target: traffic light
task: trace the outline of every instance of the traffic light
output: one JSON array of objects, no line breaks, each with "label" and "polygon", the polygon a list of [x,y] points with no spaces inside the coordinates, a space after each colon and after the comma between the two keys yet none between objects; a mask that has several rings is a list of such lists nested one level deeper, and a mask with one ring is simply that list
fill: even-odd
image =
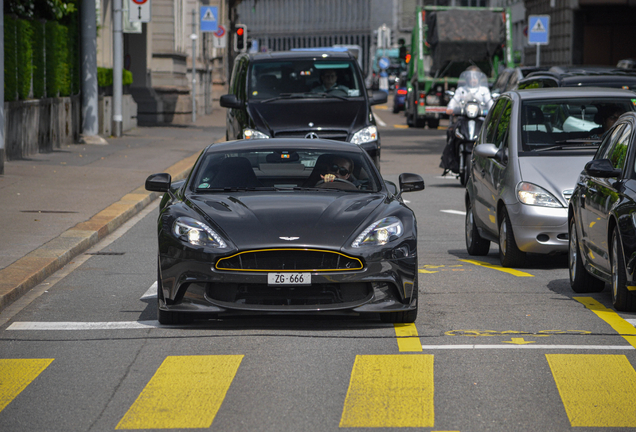
[{"label": "traffic light", "polygon": [[236,52],[243,52],[246,50],[247,30],[246,26],[241,24],[237,24],[235,29],[234,40],[234,48]]}]

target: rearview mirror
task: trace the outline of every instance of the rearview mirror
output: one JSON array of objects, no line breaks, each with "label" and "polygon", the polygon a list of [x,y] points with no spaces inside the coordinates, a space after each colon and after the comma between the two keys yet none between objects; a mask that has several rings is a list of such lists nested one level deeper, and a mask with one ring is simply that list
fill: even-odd
[{"label": "rearview mirror", "polygon": [[221,107],[230,108],[241,108],[243,107],[243,103],[237,99],[237,97],[233,94],[225,94],[227,95],[222,95],[220,99],[220,103]]},{"label": "rearview mirror", "polygon": [[478,144],[474,149],[474,153],[481,157],[486,158],[494,158],[498,152],[498,148],[494,144],[488,143]]},{"label": "rearview mirror", "polygon": [[372,97],[370,101],[370,105],[375,105],[385,103],[387,102],[388,96],[386,92],[382,91],[375,91],[372,93]]},{"label": "rearview mirror", "polygon": [[614,168],[610,160],[606,159],[599,159],[597,160],[593,160],[589,162],[585,165],[584,172],[588,175],[593,177],[604,178],[609,178],[620,177],[622,174],[622,169]]},{"label": "rearview mirror", "polygon": [[424,190],[425,186],[424,181],[420,175],[409,173],[402,173],[399,177],[399,185],[401,193],[408,192],[419,191]]},{"label": "rearview mirror", "polygon": [[168,192],[171,184],[171,175],[167,173],[161,173],[150,175],[146,180],[145,185],[145,189],[149,191],[158,192]]}]

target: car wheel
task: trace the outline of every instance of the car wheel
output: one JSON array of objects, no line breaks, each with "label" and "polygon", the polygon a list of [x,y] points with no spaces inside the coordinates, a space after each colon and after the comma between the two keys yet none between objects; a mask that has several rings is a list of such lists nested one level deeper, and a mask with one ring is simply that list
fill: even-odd
[{"label": "car wheel", "polygon": [[573,291],[577,293],[586,293],[599,292],[604,289],[605,283],[588,273],[583,264],[581,256],[581,250],[579,246],[576,228],[576,223],[573,217],[570,222],[568,235],[569,237],[568,261],[570,284]]},{"label": "car wheel", "polygon": [[394,105],[392,111],[395,115],[395,113],[399,113],[399,111],[400,111],[398,107]]},{"label": "car wheel", "polygon": [[481,237],[476,227],[472,205],[469,204],[466,212],[465,227],[465,235],[466,247],[469,254],[473,256],[484,256],[488,254],[490,246],[490,241]]},{"label": "car wheel", "polygon": [[506,210],[502,210],[502,215],[499,227],[499,254],[500,262],[503,267],[519,267],[525,262],[525,253],[519,250],[516,244],[511,223]]},{"label": "car wheel", "polygon": [[409,111],[405,111],[406,121],[408,126],[410,127],[414,127],[414,126],[413,122],[412,117],[408,112]]},{"label": "car wheel", "polygon": [[388,312],[380,314],[381,321],[385,323],[392,323],[396,324],[401,323],[415,323],[417,316],[419,303],[418,300],[418,291],[417,274],[416,279],[414,283],[414,292],[413,294],[416,300],[416,308],[412,310],[397,312]]},{"label": "car wheel", "polygon": [[626,284],[627,283],[624,258],[622,250],[619,244],[620,239],[617,226],[615,228],[612,236],[611,247],[611,266],[612,280],[611,284],[612,292],[612,303],[615,309],[619,311],[636,311],[636,298],[628,291]]},{"label": "car wheel", "polygon": [[428,127],[431,129],[437,129],[439,125],[440,122],[439,119],[429,119],[428,122]]}]

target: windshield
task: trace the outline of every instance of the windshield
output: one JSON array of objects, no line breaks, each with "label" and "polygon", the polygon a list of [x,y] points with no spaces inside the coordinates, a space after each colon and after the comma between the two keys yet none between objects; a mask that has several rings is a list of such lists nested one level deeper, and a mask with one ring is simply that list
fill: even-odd
[{"label": "windshield", "polygon": [[340,151],[286,147],[273,149],[273,148],[209,153],[205,155],[193,178],[192,188],[199,192],[215,192],[227,190],[281,190],[301,188],[314,191],[353,192],[378,192],[380,188],[374,169],[362,152],[344,152]]},{"label": "windshield", "polygon": [[364,89],[355,68],[355,63],[349,60],[333,61],[327,61],[322,60],[295,60],[264,62],[255,63],[250,67],[249,76],[249,99],[264,101],[273,99],[315,97],[351,98],[362,96]]},{"label": "windshield", "polygon": [[458,87],[466,87],[472,89],[476,89],[480,87],[488,87],[488,81],[487,77],[483,72],[473,71],[465,71],[460,74],[458,82]]},{"label": "windshield", "polygon": [[622,113],[634,110],[636,99],[616,98],[578,98],[567,99],[532,101],[522,103],[521,116],[522,146],[524,151],[544,151],[563,148],[569,146],[597,146],[602,139],[604,132],[610,128]]}]

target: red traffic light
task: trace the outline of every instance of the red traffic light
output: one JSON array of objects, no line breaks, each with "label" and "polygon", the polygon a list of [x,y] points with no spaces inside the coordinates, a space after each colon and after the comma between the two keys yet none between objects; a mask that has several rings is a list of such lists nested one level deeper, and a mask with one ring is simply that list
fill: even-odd
[{"label": "red traffic light", "polygon": [[239,36],[243,36],[244,32],[244,28],[241,27],[236,30],[236,34]]}]

